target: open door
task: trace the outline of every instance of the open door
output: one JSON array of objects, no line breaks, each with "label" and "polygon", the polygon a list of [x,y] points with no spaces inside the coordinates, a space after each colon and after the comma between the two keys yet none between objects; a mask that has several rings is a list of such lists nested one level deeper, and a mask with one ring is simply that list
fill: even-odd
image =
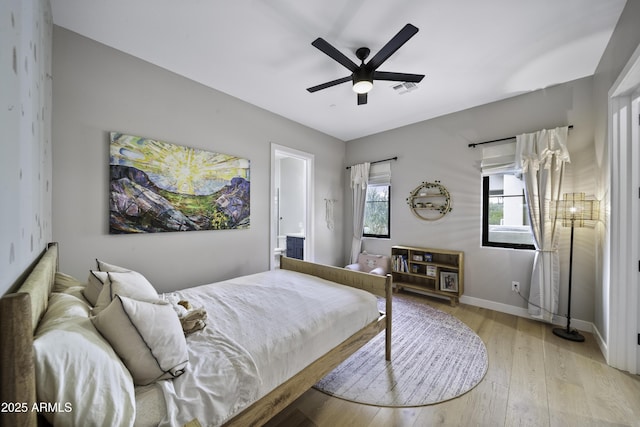
[{"label": "open door", "polygon": [[272,143],[271,148],[271,187],[270,256],[270,269],[279,267],[277,262],[280,254],[306,260],[313,261],[313,223],[312,219],[313,207],[313,167],[314,155]]}]

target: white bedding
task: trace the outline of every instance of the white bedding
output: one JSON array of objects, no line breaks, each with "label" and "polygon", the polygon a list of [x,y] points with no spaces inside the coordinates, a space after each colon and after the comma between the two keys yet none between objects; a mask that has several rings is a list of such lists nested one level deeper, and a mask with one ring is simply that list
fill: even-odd
[{"label": "white bedding", "polygon": [[166,404],[167,414],[160,426],[182,425],[196,418],[204,426],[216,426],[223,423],[365,326],[378,318],[376,297],[366,292],[340,285],[307,275],[285,270],[274,270],[179,291],[179,297],[206,309],[208,316],[206,329],[188,336],[189,362],[185,374],[173,380],[159,382]]}]

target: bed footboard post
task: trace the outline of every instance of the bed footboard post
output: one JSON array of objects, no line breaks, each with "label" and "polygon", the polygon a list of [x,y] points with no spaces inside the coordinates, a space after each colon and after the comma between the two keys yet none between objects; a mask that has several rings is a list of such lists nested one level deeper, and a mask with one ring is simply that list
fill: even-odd
[{"label": "bed footboard post", "polygon": [[30,295],[26,293],[14,293],[6,295],[0,299],[0,363],[2,367],[0,371],[0,402],[22,405],[15,410],[3,413],[0,419],[0,427],[28,427],[37,426],[37,412],[31,410],[36,400],[35,385],[35,372],[33,356],[31,313]]},{"label": "bed footboard post", "polygon": [[391,361],[391,349],[392,327],[392,294],[393,288],[392,275],[387,273],[385,286],[386,302],[386,322],[385,335],[385,358],[387,361]]}]

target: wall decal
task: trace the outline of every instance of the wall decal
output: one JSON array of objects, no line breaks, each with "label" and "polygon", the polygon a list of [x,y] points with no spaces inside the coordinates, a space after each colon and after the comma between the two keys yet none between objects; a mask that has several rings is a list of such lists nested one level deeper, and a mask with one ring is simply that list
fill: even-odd
[{"label": "wall decal", "polygon": [[110,132],[110,234],[233,229],[247,229],[250,224],[250,161],[239,157],[192,148],[142,137]]}]

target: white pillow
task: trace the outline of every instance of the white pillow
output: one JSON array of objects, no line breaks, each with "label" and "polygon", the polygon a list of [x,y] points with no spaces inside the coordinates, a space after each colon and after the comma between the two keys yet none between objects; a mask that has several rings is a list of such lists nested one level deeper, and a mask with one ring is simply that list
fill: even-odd
[{"label": "white pillow", "polygon": [[147,301],[135,300],[124,296],[116,295],[111,304],[91,320],[100,332],[111,344],[115,352],[119,355],[130,372],[136,385],[147,385],[159,380],[177,377],[183,373],[188,361],[188,352],[185,337],[179,320],[171,305],[163,300]]},{"label": "white pillow", "polygon": [[116,295],[124,296],[139,300],[151,300],[158,299],[158,295],[152,284],[140,273],[133,271],[127,272],[107,272],[108,279],[103,285],[92,312],[97,315],[108,306]]},{"label": "white pillow", "polygon": [[63,292],[69,288],[74,287],[78,287],[87,285],[78,280],[72,276],[61,272],[56,272],[55,275],[54,286],[51,292]]},{"label": "white pillow", "polygon": [[49,298],[48,307],[39,324],[38,329],[38,333],[43,333],[55,327],[61,322],[76,321],[89,318],[91,313],[90,308],[86,301],[68,293],[59,293],[53,292]]},{"label": "white pillow", "polygon": [[91,270],[89,274],[87,284],[83,292],[84,297],[90,302],[92,306],[95,306],[100,293],[102,289],[104,284],[108,279],[108,273],[104,272]]},{"label": "white pillow", "polygon": [[72,276],[61,272],[56,272],[52,292],[67,293],[75,296],[80,299],[84,302],[87,303],[84,293],[87,285],[81,282]]},{"label": "white pillow", "polygon": [[87,304],[69,294],[52,294],[48,309],[40,323],[33,343],[35,360],[37,396],[38,401],[61,405],[63,410],[43,413],[44,417],[53,425],[78,426],[132,426],[136,411],[134,385],[130,374],[120,359],[111,347],[98,332],[90,320]]},{"label": "white pillow", "polygon": [[106,272],[128,272],[133,270],[126,268],[107,263],[102,261],[98,259],[96,259],[97,267],[99,271]]},{"label": "white pillow", "polygon": [[84,297],[95,307],[99,295],[103,286],[107,279],[107,272],[129,272],[133,270],[106,263],[96,258],[97,270],[90,270],[87,286],[83,292]]}]

